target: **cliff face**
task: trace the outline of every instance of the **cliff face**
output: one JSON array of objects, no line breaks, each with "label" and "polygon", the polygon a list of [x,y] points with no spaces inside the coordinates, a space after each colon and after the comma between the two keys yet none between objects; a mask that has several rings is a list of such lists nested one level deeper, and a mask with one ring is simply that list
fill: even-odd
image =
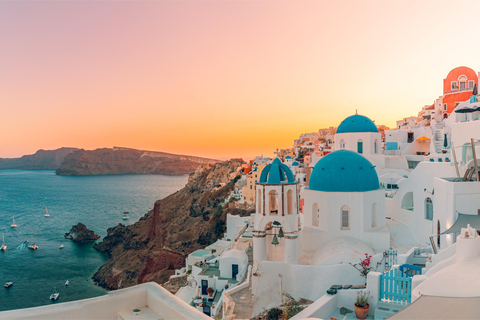
[{"label": "cliff face", "polygon": [[178,155],[160,152],[156,152],[114,147],[94,150],[79,150],[68,155],[56,172],[59,175],[89,175],[112,174],[153,174],[172,175],[189,174],[195,171],[198,166],[204,164],[215,164],[217,160],[203,158],[192,156]]},{"label": "cliff face", "polygon": [[[199,168],[189,178],[187,185],[182,189],[164,199],[160,200],[155,203],[154,209],[133,225],[127,227],[121,224],[107,230],[107,236],[93,248],[108,254],[110,258],[95,274],[92,278],[100,285],[109,289],[116,289],[130,286],[150,281],[155,281],[161,284],[168,280],[175,270],[184,266],[186,254],[212,243],[218,238],[222,236],[225,229],[225,218],[228,206],[226,204],[223,211],[218,206],[230,193],[234,185],[233,178],[238,174],[238,170],[242,163],[240,160],[232,160],[211,165],[206,165]],[[221,184],[225,184],[222,188],[216,188]]]},{"label": "cliff face", "polygon": [[85,225],[79,222],[77,225],[72,226],[71,230],[69,232],[65,233],[64,237],[67,239],[72,239],[74,243],[75,242],[83,243],[86,242],[94,241],[100,238],[100,236],[96,235],[93,230],[88,229]]},{"label": "cliff face", "polygon": [[38,150],[35,154],[31,155],[25,155],[19,158],[0,158],[0,169],[23,169],[27,170],[31,169],[52,170],[59,168],[61,164],[67,155],[79,149],[77,148],[60,148],[55,150]]}]

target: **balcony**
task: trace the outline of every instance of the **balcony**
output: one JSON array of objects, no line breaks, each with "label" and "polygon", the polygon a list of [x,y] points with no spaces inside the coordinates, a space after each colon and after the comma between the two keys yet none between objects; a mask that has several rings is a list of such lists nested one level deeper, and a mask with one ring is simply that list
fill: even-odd
[{"label": "balcony", "polygon": [[453,89],[449,91],[445,91],[444,94],[456,93],[466,91],[473,91],[473,87],[468,87],[470,88],[459,88]]}]

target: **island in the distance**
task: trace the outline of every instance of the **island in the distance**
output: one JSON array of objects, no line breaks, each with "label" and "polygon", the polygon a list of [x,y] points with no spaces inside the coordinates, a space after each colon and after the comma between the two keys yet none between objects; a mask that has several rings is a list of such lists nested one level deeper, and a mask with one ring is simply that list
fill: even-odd
[{"label": "island in the distance", "polygon": [[185,155],[179,155],[161,152],[149,151],[117,147],[92,150],[77,150],[67,155],[64,160],[56,171],[57,175],[93,175],[116,174],[150,174],[173,175],[189,174],[194,172],[200,165],[211,164],[216,164],[218,160]]}]

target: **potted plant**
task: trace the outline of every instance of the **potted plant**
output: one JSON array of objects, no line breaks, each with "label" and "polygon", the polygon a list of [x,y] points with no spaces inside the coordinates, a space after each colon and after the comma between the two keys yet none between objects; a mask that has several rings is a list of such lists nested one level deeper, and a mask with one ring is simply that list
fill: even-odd
[{"label": "potted plant", "polygon": [[206,293],[207,291],[209,297],[211,298],[213,296],[214,290],[210,287],[209,286],[206,290]]},{"label": "potted plant", "polygon": [[355,312],[357,319],[364,319],[368,316],[369,306],[368,301],[370,297],[370,293],[367,291],[358,291],[356,300],[355,305]]}]

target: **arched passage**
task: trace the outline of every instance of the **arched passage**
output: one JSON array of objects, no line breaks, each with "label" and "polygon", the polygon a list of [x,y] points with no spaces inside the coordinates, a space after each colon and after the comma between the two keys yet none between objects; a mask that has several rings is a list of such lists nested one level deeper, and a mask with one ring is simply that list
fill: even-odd
[{"label": "arched passage", "polygon": [[294,201],[293,196],[293,192],[292,190],[288,190],[287,193],[287,214],[293,214],[293,203]]},{"label": "arched passage", "polygon": [[265,215],[264,211],[263,213],[262,211],[262,205],[263,201],[262,197],[262,193],[261,189],[258,189],[257,194],[256,205],[257,203],[257,213],[262,213]]},{"label": "arched passage", "polygon": [[275,190],[271,190],[269,193],[269,214],[272,215],[277,215],[278,213],[278,204],[277,193]]},{"label": "arched passage", "polygon": [[312,205],[312,226],[318,226],[319,224],[319,210],[317,202]]}]

